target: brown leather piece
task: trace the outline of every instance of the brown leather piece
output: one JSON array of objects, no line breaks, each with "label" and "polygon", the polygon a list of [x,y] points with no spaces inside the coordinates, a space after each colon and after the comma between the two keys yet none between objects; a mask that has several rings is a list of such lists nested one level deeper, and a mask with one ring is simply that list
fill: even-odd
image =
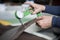
[{"label": "brown leather piece", "polygon": [[48,40],[43,38],[35,36],[34,35],[23,32],[16,40]]},{"label": "brown leather piece", "polygon": [[6,32],[7,31],[13,28],[15,28],[15,26],[9,26],[11,25],[5,26],[1,24],[0,25],[0,36]]}]

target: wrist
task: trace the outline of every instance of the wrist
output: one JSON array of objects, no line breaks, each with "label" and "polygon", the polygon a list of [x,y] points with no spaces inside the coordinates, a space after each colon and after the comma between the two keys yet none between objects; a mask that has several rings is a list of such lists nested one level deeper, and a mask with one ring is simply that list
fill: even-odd
[{"label": "wrist", "polygon": [[43,4],[42,6],[42,11],[45,11],[45,7],[46,8]]}]

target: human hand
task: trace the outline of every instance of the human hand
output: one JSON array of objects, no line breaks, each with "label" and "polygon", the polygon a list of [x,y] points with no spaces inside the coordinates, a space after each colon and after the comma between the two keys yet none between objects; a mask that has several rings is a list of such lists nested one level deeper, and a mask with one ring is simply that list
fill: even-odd
[{"label": "human hand", "polygon": [[31,5],[34,9],[33,14],[36,14],[37,13],[45,10],[45,6],[43,5],[41,5],[29,2],[24,2],[27,4]]},{"label": "human hand", "polygon": [[46,29],[51,27],[52,25],[52,20],[53,16],[40,16],[42,17],[38,17],[37,20],[38,25],[42,27],[40,28]]}]

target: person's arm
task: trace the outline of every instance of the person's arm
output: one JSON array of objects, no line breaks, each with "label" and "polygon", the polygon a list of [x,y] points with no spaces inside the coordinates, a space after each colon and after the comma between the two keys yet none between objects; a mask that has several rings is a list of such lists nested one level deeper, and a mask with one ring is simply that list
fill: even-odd
[{"label": "person's arm", "polygon": [[59,17],[60,13],[60,6],[50,6],[46,5],[45,8],[45,12],[55,15],[58,15]]},{"label": "person's arm", "polygon": [[55,27],[60,27],[60,17],[56,17],[54,16],[52,20],[52,26]]},{"label": "person's arm", "polygon": [[[45,5],[41,5],[29,2],[26,2],[26,4],[30,4],[34,9],[33,15],[34,14],[35,14],[41,11],[44,11],[48,13],[56,15],[60,15],[60,6],[50,6],[46,5],[45,7]],[[51,26],[51,22],[52,22],[52,26],[55,27],[60,27],[60,17],[52,17],[54,18],[46,16],[45,17],[39,18],[37,18],[41,20],[37,21],[37,23],[43,28],[47,28],[45,27]]]}]

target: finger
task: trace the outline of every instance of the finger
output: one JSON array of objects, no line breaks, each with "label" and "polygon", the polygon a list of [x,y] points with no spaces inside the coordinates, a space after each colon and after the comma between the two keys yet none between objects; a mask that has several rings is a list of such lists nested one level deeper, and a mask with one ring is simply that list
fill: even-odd
[{"label": "finger", "polygon": [[43,19],[47,16],[39,16],[41,17],[37,17],[36,19]]},{"label": "finger", "polygon": [[35,7],[35,4],[31,2],[25,2],[25,4],[28,4],[32,6],[33,7]]},{"label": "finger", "polygon": [[40,27],[40,20],[36,22],[36,25]]},{"label": "finger", "polygon": [[43,18],[43,16],[41,16],[35,19],[39,20],[42,20]]},{"label": "finger", "polygon": [[32,13],[35,14],[39,12],[41,11],[38,9],[33,9],[36,10]]},{"label": "finger", "polygon": [[35,22],[39,24],[40,20],[37,21]]},{"label": "finger", "polygon": [[42,27],[37,23],[35,24],[39,27]]},{"label": "finger", "polygon": [[46,28],[42,25],[41,24],[41,20],[39,21],[37,21],[38,26],[43,29]]}]

